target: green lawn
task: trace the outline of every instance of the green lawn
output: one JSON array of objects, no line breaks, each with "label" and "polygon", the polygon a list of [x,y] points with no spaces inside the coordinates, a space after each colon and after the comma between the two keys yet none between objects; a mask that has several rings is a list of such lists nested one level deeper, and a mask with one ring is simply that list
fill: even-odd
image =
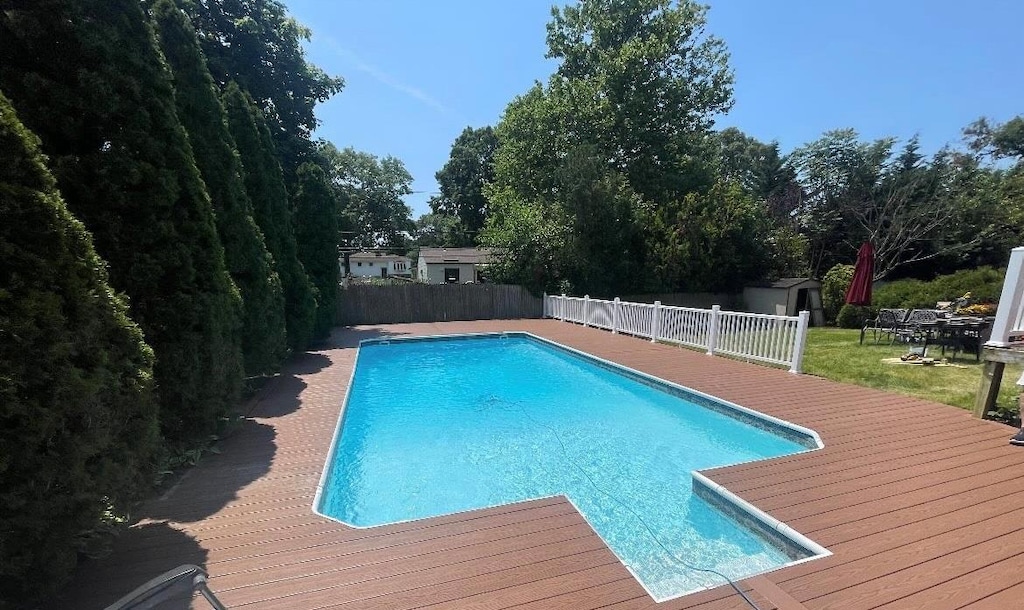
[{"label": "green lawn", "polygon": [[[896,392],[968,409],[973,409],[975,394],[981,379],[981,365],[975,362],[973,353],[963,357],[959,354],[954,363],[965,368],[912,366],[883,363],[881,359],[900,356],[908,351],[905,344],[890,345],[883,343],[875,346],[870,336],[866,337],[864,345],[858,345],[859,330],[828,328],[810,328],[803,368],[805,373],[819,376],[838,381]],[[1021,373],[1021,366],[1007,365],[1004,376],[998,403],[1002,408],[1016,404],[1018,392],[1015,384]],[[940,357],[940,352],[929,347],[929,357]]]}]

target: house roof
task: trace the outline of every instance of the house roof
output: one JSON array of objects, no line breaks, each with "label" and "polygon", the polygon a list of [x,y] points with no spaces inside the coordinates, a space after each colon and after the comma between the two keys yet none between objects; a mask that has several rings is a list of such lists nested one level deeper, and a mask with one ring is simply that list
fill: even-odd
[{"label": "house roof", "polygon": [[419,254],[419,258],[428,264],[456,263],[477,264],[486,264],[490,262],[491,253],[489,249],[483,248],[422,248]]},{"label": "house roof", "polygon": [[354,260],[358,261],[365,260],[378,260],[382,261],[403,260],[410,260],[406,256],[391,254],[372,252],[362,251],[353,253],[349,257],[349,261]]}]

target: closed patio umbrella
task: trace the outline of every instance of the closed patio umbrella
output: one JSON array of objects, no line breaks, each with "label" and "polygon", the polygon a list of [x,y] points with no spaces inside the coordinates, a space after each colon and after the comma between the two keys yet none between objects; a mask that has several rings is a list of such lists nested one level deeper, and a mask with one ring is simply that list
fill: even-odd
[{"label": "closed patio umbrella", "polygon": [[874,251],[870,242],[865,242],[859,249],[853,277],[845,295],[845,303],[855,305],[870,305],[872,294],[872,286],[874,263]]}]

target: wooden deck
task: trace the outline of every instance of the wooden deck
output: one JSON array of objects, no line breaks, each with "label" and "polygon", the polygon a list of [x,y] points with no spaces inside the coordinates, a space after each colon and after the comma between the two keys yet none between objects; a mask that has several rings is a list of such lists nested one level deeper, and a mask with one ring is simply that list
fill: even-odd
[{"label": "wooden deck", "polygon": [[189,561],[203,566],[211,573],[211,587],[230,608],[517,609],[561,608],[631,610],[645,608],[720,610],[748,608],[728,586],[655,605],[566,499],[547,499],[367,530],[353,530],[315,515],[310,506],[355,359],[358,340],[371,337],[522,329],[816,430],[827,445],[822,451],[705,472],[713,479],[831,550],[833,556],[752,578],[740,583],[763,610],[905,608],[1006,609],[1024,607],[1024,450],[1006,444],[1011,428],[971,418],[965,411],[920,400],[705,355],[551,320],[523,320],[362,327],[337,331],[333,348],[300,356],[260,397],[241,430],[223,443],[223,453],[205,459],[165,495],[144,505],[141,521],[120,539],[111,557],[86,564],[53,608],[99,608],[163,570]]}]

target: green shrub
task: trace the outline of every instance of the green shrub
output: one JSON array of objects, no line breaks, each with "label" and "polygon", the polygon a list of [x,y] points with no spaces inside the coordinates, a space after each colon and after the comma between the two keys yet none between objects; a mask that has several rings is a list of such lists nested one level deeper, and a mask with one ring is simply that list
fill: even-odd
[{"label": "green shrub", "polygon": [[0,281],[0,575],[0,607],[23,605],[56,589],[75,567],[78,536],[101,527],[107,510],[123,515],[127,505],[149,480],[157,443],[157,410],[152,394],[152,354],[139,328],[128,317],[126,303],[109,286],[104,262],[96,255],[90,234],[68,211],[39,152],[36,138],[18,121],[7,99],[0,93]]},{"label": "green shrub", "polygon": [[842,328],[858,329],[863,327],[864,323],[868,320],[874,318],[877,310],[875,308],[867,306],[859,306],[848,304],[844,304],[840,309],[836,321],[837,325]]},{"label": "green shrub", "polygon": [[314,163],[307,162],[299,166],[296,173],[296,191],[293,198],[295,211],[297,251],[299,258],[318,293],[314,338],[322,339],[328,336],[334,325],[339,283],[338,247],[338,214],[336,202],[329,178],[324,170]]},{"label": "green shrub", "polygon": [[839,313],[845,302],[845,293],[853,279],[855,266],[843,264],[837,264],[826,273],[822,281],[822,302],[826,323],[835,322]]},{"label": "green shrub", "polygon": [[950,301],[960,297],[970,291],[972,302],[997,302],[1001,293],[1005,270],[999,270],[988,267],[981,267],[973,270],[962,270],[952,274],[938,277],[930,283],[934,288],[933,296],[936,296],[936,301]]},{"label": "green shrub", "polygon": [[996,302],[1000,295],[1005,271],[986,267],[982,267],[977,269],[958,271],[952,274],[937,277],[929,282],[913,279],[900,280],[880,286],[873,294],[873,304],[878,307],[895,308],[934,308],[937,302],[955,300],[970,291],[972,302]]},{"label": "green shrub", "polygon": [[[874,289],[872,296],[872,303],[881,308],[914,308],[920,306],[915,304],[929,298],[925,295],[927,284],[921,280],[911,279],[906,279],[883,284]],[[926,306],[934,307],[935,300]]]}]

